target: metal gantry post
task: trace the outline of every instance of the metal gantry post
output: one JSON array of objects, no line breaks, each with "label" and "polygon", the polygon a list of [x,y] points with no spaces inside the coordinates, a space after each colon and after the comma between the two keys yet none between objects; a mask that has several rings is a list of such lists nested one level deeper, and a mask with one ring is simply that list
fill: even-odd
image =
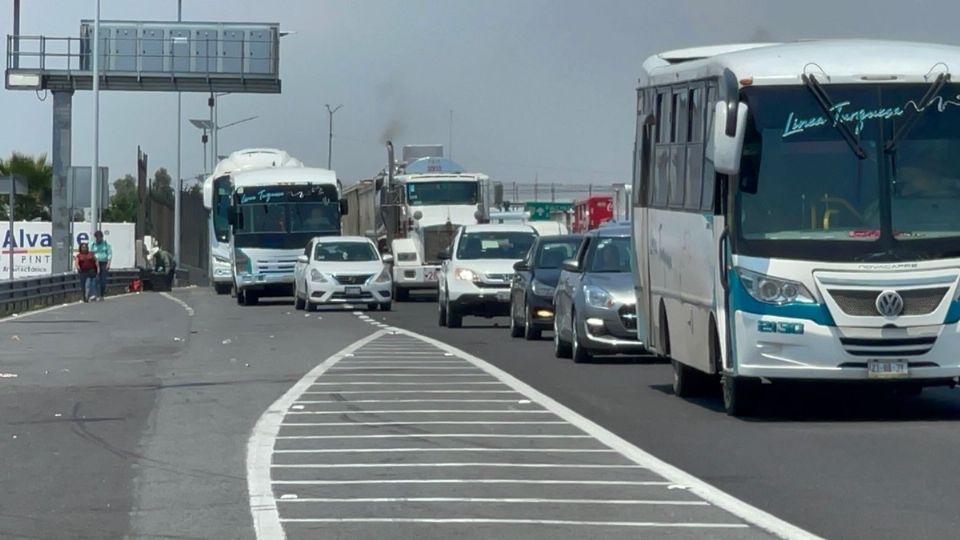
[{"label": "metal gantry post", "polygon": [[99,197],[100,193],[99,158],[99,77],[100,73],[99,66],[100,54],[99,50],[100,42],[99,36],[100,18],[100,0],[97,0],[93,38],[94,42],[92,49],[93,53],[92,65],[93,71],[92,84],[94,102],[93,137],[93,156],[91,172],[91,236],[99,228],[100,210],[100,202]]},{"label": "metal gantry post", "polygon": [[[181,255],[181,219],[182,211],[181,207],[182,177],[181,167],[182,127],[182,92],[177,92],[177,151],[175,180],[174,205],[174,258],[178,266],[180,265]],[[178,0],[178,13],[177,18],[178,22],[182,22],[182,0]]]},{"label": "metal gantry post", "polygon": [[69,250],[72,243],[70,228],[72,217],[69,211],[67,176],[71,163],[72,90],[54,90],[53,94],[52,167],[53,171],[51,204],[52,238],[52,255],[51,266],[53,274],[69,272],[71,268]]}]

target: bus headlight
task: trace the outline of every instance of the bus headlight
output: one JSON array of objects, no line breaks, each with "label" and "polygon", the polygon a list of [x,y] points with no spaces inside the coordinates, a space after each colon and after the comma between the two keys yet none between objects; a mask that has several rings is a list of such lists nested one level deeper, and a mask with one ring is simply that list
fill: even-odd
[{"label": "bus headlight", "polygon": [[310,272],[311,281],[319,283],[327,283],[328,281],[325,275],[316,269],[314,267]]},{"label": "bus headlight", "polygon": [[811,304],[816,302],[809,290],[801,283],[789,280],[769,276],[737,267],[736,271],[744,287],[755,300],[768,304],[781,305],[793,303],[806,303]]},{"label": "bus headlight", "polygon": [[237,249],[234,254],[234,258],[235,270],[237,274],[248,274],[252,272],[250,258],[241,251],[242,250]]},{"label": "bus headlight", "polygon": [[597,286],[589,285],[584,288],[584,295],[587,304],[593,307],[608,309],[612,307],[614,303],[612,295],[604,289]]}]

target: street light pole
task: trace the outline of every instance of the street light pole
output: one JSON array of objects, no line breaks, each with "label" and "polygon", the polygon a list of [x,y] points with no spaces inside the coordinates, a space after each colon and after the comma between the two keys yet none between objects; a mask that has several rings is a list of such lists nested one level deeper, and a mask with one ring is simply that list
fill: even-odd
[{"label": "street light pole", "polygon": [[332,168],[332,150],[333,128],[333,116],[336,112],[342,108],[342,105],[337,105],[335,108],[331,109],[330,105],[326,104],[325,106],[328,112],[329,118],[329,124],[328,131],[329,135],[328,144],[328,159],[327,168],[328,170]]},{"label": "street light pole", "polygon": [[[177,149],[174,212],[174,259],[179,267],[181,259],[181,219],[182,213],[181,202],[182,180],[181,163],[182,131],[182,95],[179,91],[177,94]],[[182,0],[178,0],[178,22],[182,22]]]},{"label": "street light pole", "polygon": [[93,159],[91,173],[91,237],[99,227],[99,197],[100,191],[99,160],[99,62],[100,54],[99,50],[100,42],[100,0],[96,0],[96,8],[94,30],[93,58],[92,65],[93,70],[92,87],[94,99]]}]

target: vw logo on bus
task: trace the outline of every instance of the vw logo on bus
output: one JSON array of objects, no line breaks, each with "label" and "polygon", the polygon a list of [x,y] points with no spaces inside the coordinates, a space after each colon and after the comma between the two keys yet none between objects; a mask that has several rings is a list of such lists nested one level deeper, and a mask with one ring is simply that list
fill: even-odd
[{"label": "vw logo on bus", "polygon": [[891,290],[887,290],[880,293],[876,299],[875,306],[879,314],[888,317],[896,317],[902,313],[904,306],[904,302],[901,296],[898,292]]}]

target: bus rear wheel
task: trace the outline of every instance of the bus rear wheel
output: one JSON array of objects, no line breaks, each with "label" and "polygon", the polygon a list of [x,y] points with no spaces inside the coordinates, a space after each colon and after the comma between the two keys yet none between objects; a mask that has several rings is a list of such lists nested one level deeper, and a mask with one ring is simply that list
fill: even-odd
[{"label": "bus rear wheel", "polygon": [[751,414],[755,411],[759,397],[759,381],[752,379],[725,374],[722,378],[722,382],[724,409],[728,415],[736,417],[747,416]]}]

